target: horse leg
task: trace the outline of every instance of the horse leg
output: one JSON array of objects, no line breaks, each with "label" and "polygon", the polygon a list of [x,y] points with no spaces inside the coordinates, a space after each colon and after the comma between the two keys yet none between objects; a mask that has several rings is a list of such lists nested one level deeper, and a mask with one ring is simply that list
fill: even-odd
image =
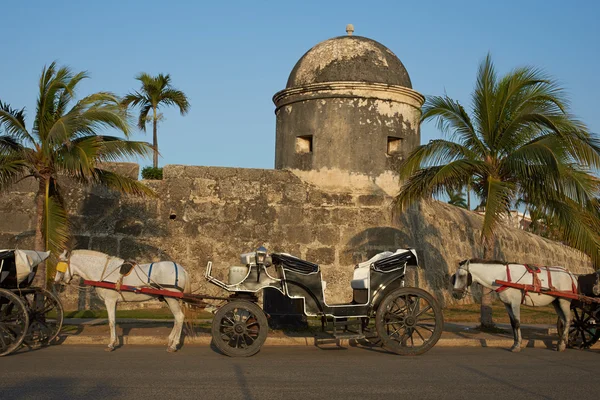
[{"label": "horse leg", "polygon": [[557,347],[557,351],[561,352],[565,350],[567,345],[571,319],[570,310],[570,300],[558,298],[552,302],[552,304],[563,325],[563,330],[557,334],[559,334],[559,339]]},{"label": "horse leg", "polygon": [[106,351],[113,351],[118,343],[118,340],[116,330],[116,309],[117,299],[109,294],[105,298],[105,304],[107,311],[109,323],[110,334],[111,338]]},{"label": "horse leg", "polygon": [[508,302],[510,303],[504,303],[508,313],[510,319],[511,325],[513,331],[514,343],[510,350],[510,351],[515,352],[520,352],[521,350],[522,339],[520,327],[520,303],[513,301]]},{"label": "horse leg", "polygon": [[168,347],[167,351],[172,352],[177,351],[180,341],[184,320],[184,314],[182,310],[181,311],[181,306],[178,300],[174,298],[164,298],[173,314],[175,320],[172,332],[169,336],[169,340]]}]

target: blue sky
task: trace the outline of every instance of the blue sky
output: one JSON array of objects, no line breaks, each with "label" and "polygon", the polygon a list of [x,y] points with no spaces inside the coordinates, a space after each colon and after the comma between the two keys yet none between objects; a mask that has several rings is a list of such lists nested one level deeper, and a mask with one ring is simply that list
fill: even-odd
[{"label": "blue sky", "polygon": [[[289,73],[298,59],[317,42],[345,34],[345,24],[354,23],[355,34],[377,40],[391,49],[407,67],[415,90],[425,95],[448,94],[468,106],[478,64],[490,50],[500,74],[523,64],[540,67],[553,76],[567,89],[572,100],[572,111],[595,132],[600,133],[600,117],[598,111],[600,50],[599,3],[591,1],[436,1],[418,2],[382,1],[239,1],[217,2],[187,1],[34,1],[3,3],[0,30],[2,39],[2,57],[0,63],[0,98],[15,107],[26,107],[31,117],[35,106],[37,81],[43,66],[54,60],[78,70],[88,70],[92,78],[81,86],[80,95],[107,89],[121,95],[138,87],[134,77],[139,72],[171,74],[174,86],[186,92],[192,105],[189,115],[181,117],[175,109],[164,109],[165,120],[159,128],[160,164],[180,164],[261,168],[274,168],[275,124],[273,94],[284,88]],[[422,142],[441,136],[432,123],[422,126]],[[134,139],[151,141],[151,135],[135,134]]]}]

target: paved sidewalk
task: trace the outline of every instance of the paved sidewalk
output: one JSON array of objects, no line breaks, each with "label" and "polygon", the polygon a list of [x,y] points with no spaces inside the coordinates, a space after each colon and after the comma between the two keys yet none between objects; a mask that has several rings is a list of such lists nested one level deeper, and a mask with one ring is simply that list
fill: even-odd
[{"label": "paved sidewalk", "polygon": [[[446,322],[442,336],[435,346],[450,347],[511,347],[513,343],[511,327],[507,324],[497,324],[503,332],[493,333],[484,333],[476,329],[476,323]],[[168,336],[173,325],[173,320],[117,319],[117,332],[122,345],[166,345]],[[106,319],[65,319],[63,333],[60,340],[64,345],[72,345],[93,344],[104,345],[108,342],[109,329]],[[288,331],[274,330],[269,332],[265,345],[269,346],[329,346],[333,345],[352,346],[365,344],[361,341],[349,340],[336,340],[323,334],[319,331]],[[522,325],[523,346],[539,348],[556,348],[557,338],[556,327],[552,325]],[[210,345],[211,340],[210,329],[210,319],[198,321],[194,326],[195,335],[184,334],[184,345]],[[600,341],[593,348],[600,348]]]}]

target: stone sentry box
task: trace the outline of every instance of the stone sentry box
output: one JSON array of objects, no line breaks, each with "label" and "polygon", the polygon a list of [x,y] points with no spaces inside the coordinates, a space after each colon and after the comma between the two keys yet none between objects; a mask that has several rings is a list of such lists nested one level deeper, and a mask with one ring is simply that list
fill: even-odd
[{"label": "stone sentry box", "polygon": [[327,40],[315,46],[303,56],[292,70],[285,89],[275,94],[273,100],[276,106],[276,145],[275,168],[307,171],[336,170],[376,177],[388,172],[395,173],[399,163],[415,147],[420,144],[419,120],[424,99],[422,95],[413,90],[409,75],[401,62],[389,49],[377,42],[367,38],[355,36],[343,36]]}]

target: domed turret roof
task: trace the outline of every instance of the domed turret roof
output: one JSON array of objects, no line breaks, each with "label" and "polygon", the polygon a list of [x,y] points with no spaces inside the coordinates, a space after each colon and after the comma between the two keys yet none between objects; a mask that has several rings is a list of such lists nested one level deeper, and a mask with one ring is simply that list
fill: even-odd
[{"label": "domed turret roof", "polygon": [[316,83],[343,81],[354,81],[395,85],[412,88],[411,80],[405,67],[395,54],[386,47],[378,42],[364,37],[348,35],[337,37],[321,42],[308,51],[296,64],[289,76],[286,88],[298,87]]}]

